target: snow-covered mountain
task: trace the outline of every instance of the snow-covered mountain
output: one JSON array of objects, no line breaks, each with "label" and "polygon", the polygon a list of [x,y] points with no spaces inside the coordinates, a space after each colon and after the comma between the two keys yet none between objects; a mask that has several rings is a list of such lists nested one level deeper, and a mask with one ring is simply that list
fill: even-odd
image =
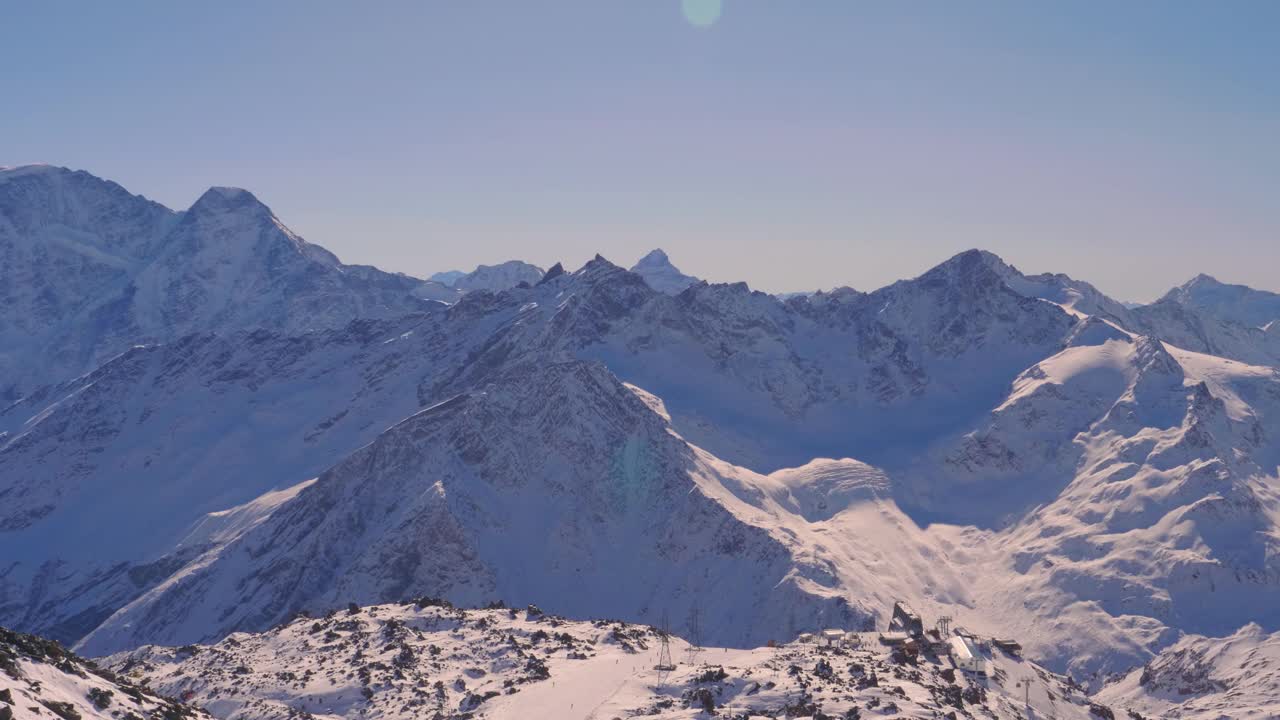
[{"label": "snow-covered mountain", "polygon": [[[1001,400],[1013,378],[1028,365],[1060,348],[1077,320],[1057,306],[1015,293],[1005,284],[990,255],[974,251],[957,256],[919,277],[867,294],[849,292],[783,301],[742,284],[694,286],[677,296],[651,300],[584,353],[602,360],[619,376],[663,398],[679,432],[699,446],[730,462],[764,471],[800,465],[815,457],[853,457],[887,467],[904,466],[924,447],[949,434],[967,430]],[[616,286],[631,282],[615,267]]]},{"label": "snow-covered mountain", "polygon": [[[121,358],[157,353],[156,370],[114,373],[39,393],[9,411],[11,440],[0,457],[44,492],[76,474],[38,460],[64,450],[71,426],[94,427],[106,442],[65,462],[141,519],[160,507],[120,493],[117,477],[210,477],[234,478],[232,485],[194,481],[179,494],[207,498],[189,510],[166,504],[170,527],[163,540],[120,553],[114,577],[146,577],[139,585],[58,562],[8,587],[11,616],[73,640],[123,605],[84,645],[98,652],[144,642],[210,639],[237,627],[266,627],[292,609],[396,599],[404,592],[434,592],[470,602],[536,600],[569,614],[596,611],[644,621],[650,595],[610,596],[604,582],[665,530],[646,526],[623,557],[586,551],[619,540],[604,530],[677,514],[613,517],[595,507],[598,482],[613,476],[621,435],[596,436],[600,428],[648,421],[645,446],[663,448],[665,493],[685,497],[694,486],[729,524],[771,549],[776,576],[809,580],[757,600],[757,575],[740,576],[741,613],[760,612],[752,623],[728,622],[707,632],[725,643],[750,643],[765,634],[815,628],[825,608],[842,607],[854,624],[898,597],[954,613],[979,628],[993,617],[1026,631],[1027,645],[1057,667],[1086,673],[1143,661],[1182,628],[1203,630],[1257,617],[1274,595],[1267,562],[1274,507],[1264,490],[1276,452],[1265,431],[1275,398],[1274,371],[1173,350],[1098,318],[1013,291],[1020,276],[989,254],[972,252],[885,290],[781,301],[738,285],[703,285],[673,297],[654,292],[637,276],[600,259],[527,288],[469,293],[456,304],[408,322],[358,325],[351,332],[300,338],[262,334],[232,338],[217,352],[165,346]],[[573,583],[549,571],[547,582],[516,573],[483,537],[526,537],[486,517],[516,518],[547,501],[575,518],[601,518],[602,527],[577,519],[562,548],[521,542],[537,552],[518,567],[553,567],[567,558],[591,558],[593,601],[558,590]],[[731,568],[732,560],[693,554],[671,571],[629,561],[643,587],[679,588],[704,564]],[[416,540],[451,526],[458,531],[453,562],[404,569]],[[1220,583],[1239,573],[1251,578],[1238,600],[1198,614],[1196,582]],[[856,471],[793,470],[822,455],[871,458],[884,469],[869,486]],[[538,405],[608,408],[626,420],[581,411],[555,425],[565,436],[535,433],[542,420],[520,414]],[[501,506],[474,481],[445,481],[450,466],[465,477],[520,478],[528,494]],[[208,407],[209,417],[167,446],[151,428],[169,427],[191,407]],[[1106,512],[1119,481],[1147,509],[1117,525]],[[428,432],[418,426],[434,418],[465,418],[475,408],[493,424]],[[1021,584],[1041,605],[1018,610],[985,588]],[[389,492],[400,512],[382,524],[356,498]],[[228,426],[243,434],[238,457],[197,441]],[[1227,507],[1258,508],[1222,521],[1179,521],[1210,509],[1219,496]],[[591,383],[538,379],[551,368],[592,368]],[[648,415],[625,398],[614,376],[642,389],[656,409]],[[42,522],[55,539],[74,512],[61,500]],[[1186,548],[1178,556],[1130,555],[1153,541]],[[116,451],[133,432],[153,449],[123,458]],[[339,575],[281,575],[271,567],[347,569]],[[1144,489],[1156,479],[1187,477],[1179,494]],[[446,489],[442,506],[410,489],[428,481]],[[1072,624],[1040,628],[1046,612],[1075,614]],[[371,469],[368,458],[397,447],[395,464]],[[102,501],[73,484],[65,493],[92,508]],[[1216,463],[1228,468],[1224,485],[1201,485]],[[222,502],[237,520],[199,519]],[[205,529],[166,554],[187,528],[203,522]],[[679,547],[703,548],[709,540],[675,535]],[[806,610],[770,615],[778,599]],[[1243,517],[1262,532],[1228,533]],[[420,409],[453,399],[433,412],[395,424]],[[485,465],[501,445],[499,470]],[[1067,522],[1074,531],[1038,534]],[[862,540],[831,544],[825,534]],[[13,538],[35,537],[35,522]],[[1135,465],[1120,477],[1107,467]]]},{"label": "snow-covered mountain", "polygon": [[1174,302],[1214,317],[1250,328],[1262,328],[1280,319],[1280,294],[1258,290],[1242,285],[1223,283],[1208,275],[1201,274],[1166,294],[1161,300]]},{"label": "snow-covered mountain", "polygon": [[928,651],[916,659],[880,643],[876,633],[856,634],[836,648],[809,642],[749,649],[707,647],[695,652],[680,638],[671,639],[672,670],[659,677],[661,638],[655,629],[613,621],[575,621],[542,613],[539,608],[464,610],[423,598],[414,603],[349,608],[297,619],[261,634],[237,633],[213,645],[190,645],[179,648],[148,646],[108,658],[104,663],[118,672],[139,676],[163,692],[179,694],[228,720],[282,720],[304,713],[317,718],[366,717],[393,720],[424,717],[527,718],[578,719],[639,716],[671,719],[707,717],[707,710],[729,717],[959,717],[965,714],[994,718],[1052,717],[1096,720],[1106,712],[1123,713],[1095,702],[1069,680],[993,646],[982,652],[986,676],[957,671],[947,655]]},{"label": "snow-covered mountain", "polygon": [[413,415],[343,461],[238,539],[214,550],[106,621],[81,643],[88,653],[101,654],[150,642],[178,644],[216,639],[235,629],[263,630],[301,610],[317,611],[347,601],[370,603],[427,592],[474,604],[519,598],[547,598],[566,614],[643,618],[660,610],[685,614],[691,605],[725,597],[735,598],[707,623],[708,635],[738,643],[763,642],[776,629],[787,632],[824,623],[843,626],[866,621],[870,613],[853,611],[840,595],[824,591],[827,569],[791,552],[795,543],[761,523],[744,522],[739,516],[757,511],[734,494],[760,491],[671,434],[660,414],[598,365],[570,361],[511,366],[471,389]]},{"label": "snow-covered mountain", "polygon": [[990,556],[1010,580],[979,603],[1005,616],[1015,631],[1031,631],[1032,615],[1013,621],[1017,609],[1030,605],[1072,629],[1072,636],[1037,649],[1037,656],[1054,665],[1051,654],[1077,670],[1113,664],[1097,653],[1134,659],[1168,641],[1171,629],[1216,633],[1230,632],[1247,620],[1275,624],[1280,590],[1276,527],[1280,509],[1274,489],[1280,446],[1267,428],[1280,413],[1280,375],[1276,370],[1190,353],[1141,336],[1070,347],[1024,372],[986,426],[963,437],[942,461],[916,479],[937,511],[955,519],[969,512],[980,523],[987,512],[997,514],[988,522],[1007,522],[1006,529],[991,537]]},{"label": "snow-covered mountain", "polygon": [[1280,633],[1266,633],[1259,625],[1251,624],[1226,637],[1215,638],[1193,635],[1186,636],[1144,665],[1103,689],[1098,695],[1099,701],[1130,708],[1149,717],[1185,720],[1217,720],[1221,718],[1280,718]]},{"label": "snow-covered mountain", "polygon": [[7,720],[42,720],[55,716],[66,720],[150,719],[157,720],[208,720],[212,717],[202,710],[162,696],[144,684],[135,682],[74,654],[52,641],[0,628],[0,718]]},{"label": "snow-covered mountain", "polygon": [[437,272],[414,289],[414,294],[420,298],[453,304],[465,293],[477,290],[485,290],[499,292],[522,284],[531,285],[537,283],[545,273],[541,268],[521,261],[514,260],[494,265],[480,265],[471,272],[456,271]]},{"label": "snow-covered mountain", "polygon": [[1034,659],[1091,683],[1150,661],[1185,634],[1224,639],[1251,621],[1268,633],[1280,629],[1279,501],[1280,325],[1246,326],[1241,309],[1265,306],[1246,292],[1217,305],[1190,291],[1130,308],[1063,274],[1026,275],[990,253],[968,250],[921,275],[866,294],[848,289],[780,299],[739,284],[689,283],[677,291],[598,257],[574,272],[500,265],[468,290],[347,265],[295,237],[247,192],[214,188],[185,213],[174,213],[84,173],[30,167],[7,171],[0,185],[0,250],[16,260],[3,269],[5,351],[22,397],[0,411],[0,621],[96,652],[218,639],[235,630],[266,630],[294,612],[432,594],[469,604],[534,602],[560,614],[647,622],[719,601],[704,625],[707,640],[743,648],[831,624],[859,628],[899,598],[990,635],[1016,634]]},{"label": "snow-covered mountain", "polygon": [[1244,286],[1223,284],[1206,275],[1200,275],[1187,283],[1172,290],[1154,303],[1130,308],[1128,314],[1120,317],[1124,326],[1133,331],[1159,338],[1184,349],[1228,358],[1248,363],[1280,366],[1280,313],[1280,295],[1251,289]]},{"label": "snow-covered mountain", "polygon": [[683,274],[673,265],[665,252],[661,249],[654,249],[643,257],[631,268],[631,272],[641,276],[649,287],[659,292],[674,295],[699,282],[698,278]]},{"label": "snow-covered mountain", "polygon": [[231,332],[258,327],[290,332],[339,327],[357,318],[398,317],[421,308],[423,302],[410,293],[420,280],[367,267],[342,265],[331,253],[296,236],[247,190],[212,187],[185,212],[175,212],[84,172],[44,165],[0,170],[0,378],[0,399],[12,400],[46,382],[69,379],[140,343],[169,341],[194,332]]},{"label": "snow-covered mountain", "polygon": [[[0,571],[0,623],[32,629],[70,643],[119,607],[176,569],[174,563],[201,548],[219,518],[204,519],[207,514],[249,504],[227,516],[244,516],[263,493],[283,491],[310,478],[419,407],[414,384],[429,377],[435,360],[449,353],[448,339],[436,334],[429,315],[396,321],[358,321],[343,329],[290,336],[262,330],[225,336],[193,335],[168,344],[134,348],[80,379],[34,392],[0,415],[0,541],[7,561]],[[416,331],[422,343],[408,346]]]},{"label": "snow-covered mountain", "polygon": [[451,286],[465,292],[479,290],[500,291],[515,287],[522,283],[532,285],[538,282],[546,271],[534,265],[517,260],[513,260],[491,266],[487,265],[479,265],[476,269],[453,280]]},{"label": "snow-covered mountain", "polygon": [[454,282],[468,273],[460,270],[451,270],[433,273],[428,279],[431,281],[437,282],[447,286],[453,286]]}]

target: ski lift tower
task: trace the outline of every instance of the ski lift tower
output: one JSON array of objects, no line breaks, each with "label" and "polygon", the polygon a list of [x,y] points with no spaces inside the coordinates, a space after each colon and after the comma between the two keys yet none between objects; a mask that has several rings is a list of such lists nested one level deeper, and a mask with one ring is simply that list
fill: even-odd
[{"label": "ski lift tower", "polygon": [[670,650],[670,634],[667,614],[664,610],[661,622],[661,626],[658,630],[659,644],[659,656],[657,664],[653,667],[658,676],[658,687],[664,685],[668,675],[676,669]]},{"label": "ski lift tower", "polygon": [[690,644],[687,653],[687,662],[692,665],[696,663],[697,657],[703,650],[701,643],[700,612],[698,607],[695,603],[691,609],[689,620]]},{"label": "ski lift tower", "polygon": [[940,640],[945,641],[950,634],[951,625],[953,618],[947,615],[938,617],[936,629]]}]

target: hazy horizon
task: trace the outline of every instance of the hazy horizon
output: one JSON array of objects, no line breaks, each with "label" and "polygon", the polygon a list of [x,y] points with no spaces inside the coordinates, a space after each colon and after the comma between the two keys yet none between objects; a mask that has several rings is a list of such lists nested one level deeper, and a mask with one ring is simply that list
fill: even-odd
[{"label": "hazy horizon", "polygon": [[79,7],[74,24],[56,6],[23,6],[7,16],[0,81],[12,112],[0,116],[0,164],[46,162],[89,171],[180,211],[213,184],[249,188],[296,232],[348,261],[418,275],[515,259],[577,267],[597,252],[626,267],[650,249],[662,246],[683,271],[715,282],[741,281],[772,293],[849,286],[865,291],[914,275],[969,247],[988,249],[1025,272],[1065,272],[1123,301],[1146,302],[1200,273],[1275,292],[1274,268],[1280,261],[1280,83],[1272,69],[1280,65],[1280,6],[1259,1],[1220,8],[1138,2],[1117,7],[1095,2],[1048,8],[990,1],[961,7],[938,4],[925,16],[895,4],[818,3],[804,8],[741,0],[626,4],[580,1],[531,6],[505,3],[349,5],[293,2],[266,6]]}]

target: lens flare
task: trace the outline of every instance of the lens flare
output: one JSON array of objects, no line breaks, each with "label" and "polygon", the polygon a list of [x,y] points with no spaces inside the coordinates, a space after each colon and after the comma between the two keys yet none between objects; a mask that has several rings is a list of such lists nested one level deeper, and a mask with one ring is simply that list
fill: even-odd
[{"label": "lens flare", "polygon": [[708,27],[714,24],[719,18],[722,11],[722,0],[682,0],[682,10],[686,20],[695,27]]}]

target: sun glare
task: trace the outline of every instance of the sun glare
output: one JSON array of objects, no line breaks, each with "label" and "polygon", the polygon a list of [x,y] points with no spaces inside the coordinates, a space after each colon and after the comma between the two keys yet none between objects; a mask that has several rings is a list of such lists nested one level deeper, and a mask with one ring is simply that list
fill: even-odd
[{"label": "sun glare", "polygon": [[722,13],[722,0],[682,0],[682,10],[686,20],[695,27],[708,27],[716,23]]}]

